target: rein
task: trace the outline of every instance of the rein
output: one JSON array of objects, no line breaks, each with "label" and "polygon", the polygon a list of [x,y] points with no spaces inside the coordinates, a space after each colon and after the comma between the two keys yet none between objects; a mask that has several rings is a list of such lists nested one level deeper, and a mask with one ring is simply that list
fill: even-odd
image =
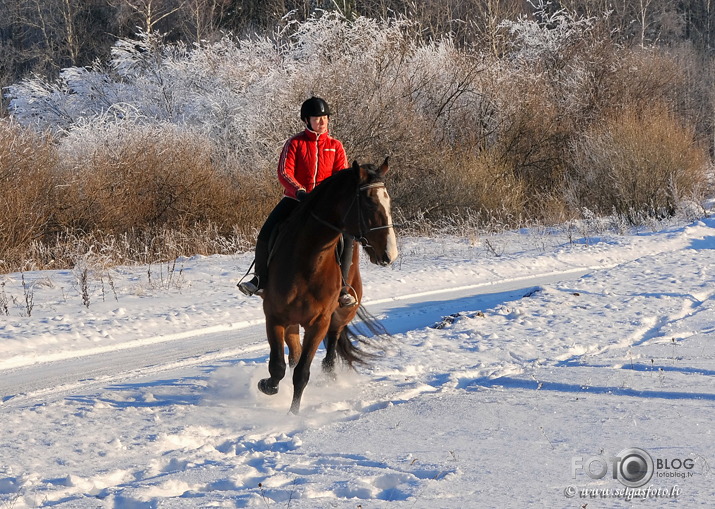
[{"label": "rein", "polygon": [[365,235],[370,232],[384,229],[393,228],[393,224],[374,227],[363,230],[364,221],[359,204],[360,192],[375,188],[386,188],[385,182],[373,182],[375,183],[366,184],[359,187],[354,197],[343,218],[343,222],[357,201],[358,203],[358,220],[360,231],[358,236],[344,229],[338,227],[319,217],[315,212],[311,211],[311,216],[321,224],[343,235],[348,235],[352,237],[364,247],[369,247],[368,241]]}]

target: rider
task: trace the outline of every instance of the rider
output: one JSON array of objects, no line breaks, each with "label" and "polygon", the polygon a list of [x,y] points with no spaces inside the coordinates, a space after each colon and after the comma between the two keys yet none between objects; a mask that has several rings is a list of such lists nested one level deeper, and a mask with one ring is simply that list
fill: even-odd
[{"label": "rider", "polygon": [[[321,181],[339,171],[348,167],[347,157],[342,143],[328,134],[328,126],[331,113],[326,101],[318,97],[311,97],[301,105],[300,117],[306,126],[304,131],[288,139],[281,154],[277,172],[279,182],[284,186],[284,196],[269,215],[258,235],[255,251],[255,276],[249,281],[238,283],[240,290],[247,295],[253,295],[265,288],[268,270],[269,242],[273,231]],[[343,286],[338,300],[341,307],[355,306],[357,302],[347,284],[348,274],[352,260],[354,241],[352,237],[344,235],[343,242],[344,247],[341,259]]]}]

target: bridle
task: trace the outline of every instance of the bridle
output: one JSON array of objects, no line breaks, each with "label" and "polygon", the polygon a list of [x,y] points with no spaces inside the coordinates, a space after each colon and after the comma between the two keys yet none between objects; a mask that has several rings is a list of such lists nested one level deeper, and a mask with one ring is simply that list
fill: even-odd
[{"label": "bridle", "polygon": [[359,231],[357,235],[337,226],[319,217],[316,213],[311,211],[312,217],[320,223],[341,234],[350,236],[364,247],[371,247],[365,236],[371,232],[395,227],[391,224],[367,228],[366,223],[360,203],[360,196],[362,192],[367,190],[386,187],[385,182],[373,182],[358,187],[352,201],[343,216],[342,223],[344,224],[353,207],[357,202],[357,210]]}]

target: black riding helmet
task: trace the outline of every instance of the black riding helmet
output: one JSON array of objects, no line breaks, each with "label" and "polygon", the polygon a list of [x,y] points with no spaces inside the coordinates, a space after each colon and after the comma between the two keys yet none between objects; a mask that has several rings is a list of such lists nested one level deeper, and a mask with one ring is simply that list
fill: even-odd
[{"label": "black riding helmet", "polygon": [[302,121],[308,124],[308,117],[328,116],[331,115],[330,109],[327,103],[324,99],[317,97],[312,97],[302,103],[300,114]]}]

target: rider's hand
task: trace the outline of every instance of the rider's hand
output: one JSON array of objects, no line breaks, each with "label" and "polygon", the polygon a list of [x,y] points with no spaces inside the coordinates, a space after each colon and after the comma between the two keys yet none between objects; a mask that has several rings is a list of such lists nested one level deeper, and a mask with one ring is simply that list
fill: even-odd
[{"label": "rider's hand", "polygon": [[296,199],[300,202],[302,202],[308,195],[308,193],[304,190],[300,189],[302,190],[297,191],[296,195]]}]

